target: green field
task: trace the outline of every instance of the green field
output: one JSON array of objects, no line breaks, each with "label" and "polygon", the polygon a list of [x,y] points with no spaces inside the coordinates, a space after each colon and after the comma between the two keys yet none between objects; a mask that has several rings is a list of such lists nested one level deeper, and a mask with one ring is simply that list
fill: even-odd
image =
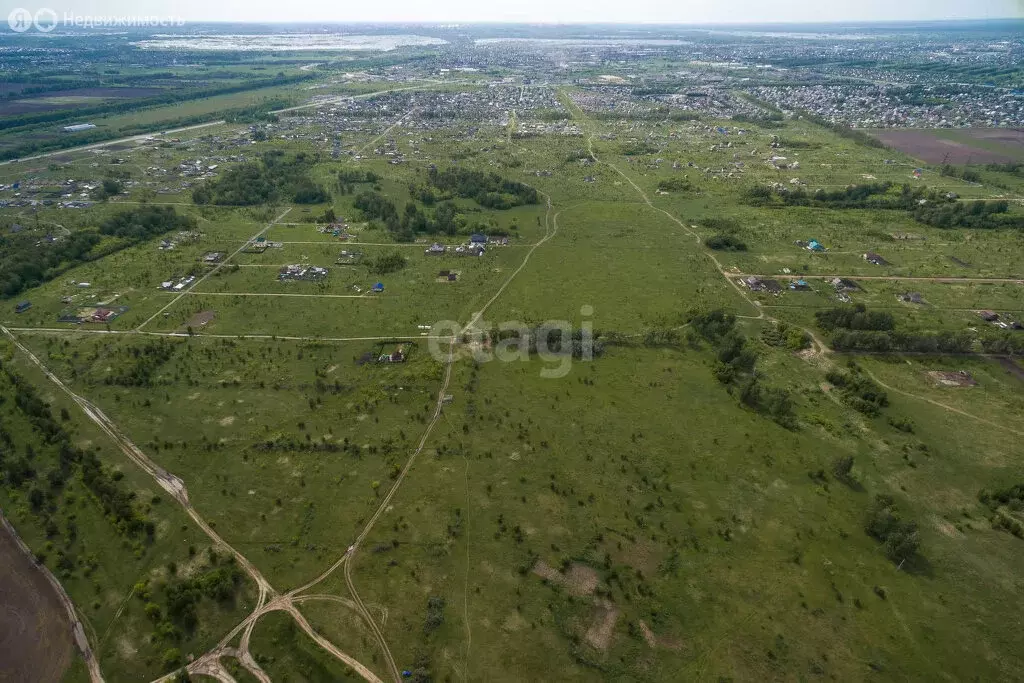
[{"label": "green field", "polygon": [[[106,681],[153,680],[184,665],[196,681],[220,667],[237,681],[275,681],[412,680],[1015,680],[1021,667],[1019,508],[988,506],[978,493],[1021,483],[1021,360],[981,353],[998,330],[975,311],[992,309],[1006,321],[1024,319],[1020,230],[934,227],[896,209],[753,205],[750,189],[797,179],[812,191],[876,181],[919,183],[972,200],[1007,191],[933,174],[912,181],[913,160],[839,136],[800,118],[766,126],[721,120],[665,121],[593,115],[573,102],[580,89],[552,91],[581,132],[512,137],[504,126],[418,118],[399,93],[382,96],[388,115],[337,120],[283,116],[262,140],[241,123],[140,147],[26,165],[58,198],[63,177],[128,168],[123,194],[81,209],[0,208],[4,226],[21,221],[33,239],[102,229],[111,218],[158,205],[194,219],[195,241],[158,249],[169,233],[138,239],[105,233],[86,258],[54,264],[45,276],[3,301],[3,416],[12,441],[3,447],[3,510],[76,601]],[[837,332],[822,323],[831,309],[847,310],[828,281],[836,275],[858,281],[848,303],[891,316],[872,333],[969,336],[958,353],[848,353],[831,350]],[[154,522],[152,537],[129,537],[76,466],[65,483],[41,493],[65,452],[16,397],[20,381],[34,388],[74,446],[93,449],[136,513]],[[197,206],[190,193],[275,149],[325,191],[313,204],[283,194],[249,206]],[[534,329],[558,320],[576,330],[591,326],[600,342],[593,358],[522,347],[504,361],[500,326]],[[495,173],[507,200],[518,181],[538,190],[535,202],[500,209],[485,192],[430,196],[431,166]],[[910,550],[872,534],[877,496],[889,496],[902,521],[913,523]],[[430,244],[463,245],[478,231],[510,239],[478,256],[425,254]],[[807,276],[812,291],[751,292],[737,281],[750,274],[782,281]],[[441,205],[457,215],[446,231],[401,233],[402,215],[437,217]],[[109,323],[58,322],[69,308],[127,306]],[[278,272],[292,263],[330,269],[322,280],[284,282]],[[392,221],[356,208],[371,193],[395,206]],[[173,495],[152,477],[158,466],[180,478],[188,495]],[[321,230],[329,209],[353,236],[345,241]],[[726,232],[746,247],[715,252],[704,241]],[[222,596],[200,579],[218,571],[236,578]],[[337,173],[357,170],[380,176],[341,189]],[[801,166],[780,171],[765,164],[766,153],[798,158]],[[194,614],[175,611],[178,590],[197,594]],[[210,171],[203,181],[179,171],[196,158]],[[257,234],[279,245],[255,254],[245,246]],[[34,477],[11,477],[30,448]],[[449,82],[445,94],[487,93],[477,86]],[[816,254],[794,243],[812,238],[829,248]],[[724,312],[724,332],[708,332],[715,311]],[[336,263],[342,250],[362,253],[355,264]],[[190,274],[196,278],[180,290],[159,288]],[[866,251],[882,253],[889,265],[868,264]],[[902,303],[899,294],[921,293],[923,304]],[[963,370],[964,387],[940,381]],[[88,680],[79,662],[66,680]],[[216,264],[202,262],[208,251],[227,255]]]}]

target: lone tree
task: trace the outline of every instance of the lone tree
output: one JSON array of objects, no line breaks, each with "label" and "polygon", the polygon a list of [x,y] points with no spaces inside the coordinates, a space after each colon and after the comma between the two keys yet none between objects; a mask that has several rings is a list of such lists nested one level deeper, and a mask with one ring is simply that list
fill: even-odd
[{"label": "lone tree", "polygon": [[850,478],[854,460],[853,456],[849,455],[845,455],[837,458],[833,465],[833,473],[838,479],[845,480]]}]

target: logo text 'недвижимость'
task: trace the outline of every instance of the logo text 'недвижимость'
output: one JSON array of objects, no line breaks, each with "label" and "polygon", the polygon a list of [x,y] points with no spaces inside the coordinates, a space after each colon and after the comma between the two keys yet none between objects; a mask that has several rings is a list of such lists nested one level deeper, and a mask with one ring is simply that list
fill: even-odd
[{"label": "logo text '\u043d\u0435\u0434\u0432\u0438\u0436\u0438\u043c\u043e\u0441\u0442\u044c'", "polygon": [[143,27],[179,27],[185,24],[184,18],[167,15],[82,15],[67,11],[61,17],[51,8],[41,8],[33,12],[25,8],[15,8],[8,15],[8,26],[13,32],[23,33],[34,28],[37,32],[47,33],[59,27],[66,28],[120,28]]}]

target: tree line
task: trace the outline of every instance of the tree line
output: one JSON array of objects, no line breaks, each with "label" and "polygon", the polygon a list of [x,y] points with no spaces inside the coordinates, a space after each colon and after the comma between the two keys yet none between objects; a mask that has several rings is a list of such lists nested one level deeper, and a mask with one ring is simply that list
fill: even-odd
[{"label": "tree line", "polygon": [[[13,395],[13,405],[40,438],[40,447],[56,451],[57,463],[55,468],[40,476],[36,449],[27,444],[20,456],[15,452],[13,439],[5,425],[0,425],[0,470],[3,485],[12,489],[20,489],[32,484],[27,496],[33,510],[44,517],[48,538],[60,533],[50,516],[58,509],[57,503],[68,480],[77,473],[81,481],[103,511],[107,519],[120,535],[133,540],[152,541],[156,531],[155,525],[138,502],[136,493],[121,482],[122,474],[103,466],[95,449],[83,449],[74,445],[70,434],[54,416],[49,404],[42,400],[31,385],[5,365],[0,365],[9,390]],[[71,419],[66,410],[61,410],[61,421]],[[65,573],[77,566],[72,562]],[[1,404],[7,396],[6,391],[0,398]]]},{"label": "tree line", "polygon": [[949,331],[912,333],[895,329],[895,323],[892,315],[886,312],[868,311],[862,303],[851,306],[837,307],[815,312],[817,326],[824,331],[832,333],[830,343],[835,350],[845,351],[947,353],[963,353],[971,351],[974,341],[973,335],[966,331],[955,332]]},{"label": "tree line", "polygon": [[712,346],[716,357],[713,373],[716,378],[730,389],[730,393],[736,392],[741,403],[749,408],[768,417],[785,428],[794,429],[796,424],[792,400],[788,391],[781,388],[764,386],[755,368],[757,357],[756,353],[736,327],[736,317],[721,310],[716,310],[690,315],[689,324],[693,332]]},{"label": "tree line", "polygon": [[1024,229],[1024,215],[1009,213],[1009,202],[1004,200],[960,202],[954,195],[922,187],[911,187],[908,183],[897,186],[888,182],[851,185],[843,189],[827,191],[820,188],[812,193],[801,188],[778,191],[768,186],[754,186],[745,192],[745,200],[753,206],[802,206],[833,209],[882,209],[908,212],[916,221],[939,228],[1001,229],[1000,228]]},{"label": "tree line", "polygon": [[[38,235],[27,232],[0,234],[0,296],[8,298],[53,279],[74,266],[97,259],[164,233],[194,229],[196,224],[193,218],[176,212],[174,207],[145,205],[118,213],[102,221],[98,227],[80,230],[54,241],[40,240]],[[118,238],[97,250],[104,236]]]}]

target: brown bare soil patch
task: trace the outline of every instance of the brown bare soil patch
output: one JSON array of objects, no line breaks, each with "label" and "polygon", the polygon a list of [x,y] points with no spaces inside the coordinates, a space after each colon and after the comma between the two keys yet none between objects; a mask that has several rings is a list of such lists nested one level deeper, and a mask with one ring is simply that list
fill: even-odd
[{"label": "brown bare soil patch", "polygon": [[945,535],[952,538],[961,538],[965,535],[959,531],[953,524],[941,518],[935,517],[934,520],[935,525],[938,530]]},{"label": "brown bare soil patch", "polygon": [[71,661],[73,644],[71,627],[67,620],[67,614],[56,593],[43,574],[21,550],[6,528],[0,525],[0,654],[0,683],[18,683],[29,681],[36,683],[59,683]]},{"label": "brown bare soil patch", "polygon": [[186,324],[187,327],[191,327],[194,329],[200,328],[206,325],[214,319],[216,314],[215,311],[209,310],[206,311],[202,311],[192,316]]},{"label": "brown bare soil patch", "polygon": [[586,642],[596,649],[604,651],[609,647],[620,612],[614,604],[607,600],[602,599],[595,602],[595,611],[591,624],[585,636]]},{"label": "brown bare soil patch", "polygon": [[970,163],[1007,163],[1024,158],[1024,129],[965,129],[956,131],[957,140],[940,137],[942,132],[924,129],[891,129],[872,131],[873,135],[887,145],[916,158],[929,163],[965,164]]},{"label": "brown bare soil patch", "polygon": [[955,371],[951,372],[945,371],[930,371],[926,374],[940,386],[949,387],[965,387],[976,386],[977,382],[970,374],[965,371]]},{"label": "brown bare soil patch", "polygon": [[561,586],[574,595],[591,595],[600,581],[596,570],[579,563],[573,563],[564,574],[542,560],[538,560],[532,570],[534,574]]},{"label": "brown bare soil patch", "polygon": [[1020,363],[1014,359],[1008,358],[1001,358],[999,361],[1001,366],[1019,379],[1024,381],[1024,367],[1021,367]]},{"label": "brown bare soil patch", "polygon": [[675,650],[682,650],[682,642],[676,639],[656,636],[647,624],[643,620],[639,620],[638,625],[642,635],[648,646],[653,649],[660,648]]},{"label": "brown bare soil patch", "polygon": [[643,637],[648,646],[653,649],[657,647],[657,639],[653,633],[643,620],[639,620],[638,624]]}]

